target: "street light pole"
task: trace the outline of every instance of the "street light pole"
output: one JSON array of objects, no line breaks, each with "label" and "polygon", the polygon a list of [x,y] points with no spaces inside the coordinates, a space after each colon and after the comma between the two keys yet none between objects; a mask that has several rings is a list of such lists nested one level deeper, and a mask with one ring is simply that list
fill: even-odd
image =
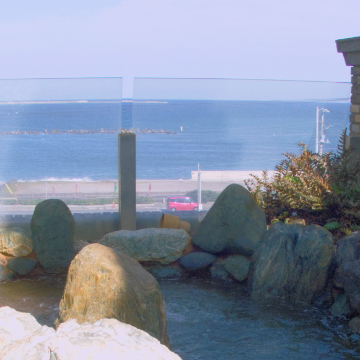
[{"label": "street light pole", "polygon": [[318,140],[319,133],[318,135],[319,131],[318,127],[319,117],[319,107],[317,107],[316,110],[316,153],[319,153],[319,138]]}]

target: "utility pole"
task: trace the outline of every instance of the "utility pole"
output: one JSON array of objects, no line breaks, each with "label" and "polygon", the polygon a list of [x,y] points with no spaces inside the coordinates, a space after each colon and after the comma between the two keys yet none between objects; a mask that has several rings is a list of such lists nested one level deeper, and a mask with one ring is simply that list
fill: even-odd
[{"label": "utility pole", "polygon": [[[329,143],[329,141],[327,140],[325,140],[325,131],[324,114],[325,112],[329,112],[330,113],[331,111],[325,108],[321,108],[320,111],[322,112],[321,129],[320,149],[320,156],[324,155],[323,154],[323,147],[324,143]],[[317,136],[317,140],[318,142],[318,138]],[[329,128],[331,126],[330,124]]]},{"label": "utility pole", "polygon": [[197,202],[198,206],[198,210],[202,210],[201,195],[201,173],[199,169],[199,162],[198,164],[198,194],[197,198],[198,196]]}]

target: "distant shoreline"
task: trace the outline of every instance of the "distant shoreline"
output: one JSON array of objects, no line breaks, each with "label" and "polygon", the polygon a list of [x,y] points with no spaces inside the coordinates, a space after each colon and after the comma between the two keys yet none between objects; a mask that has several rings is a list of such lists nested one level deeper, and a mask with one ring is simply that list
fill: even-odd
[{"label": "distant shoreline", "polygon": [[[76,130],[59,130],[56,129],[48,131],[46,129],[44,132],[38,131],[16,130],[12,131],[0,132],[0,136],[17,135],[41,135],[74,134],[79,134],[83,135],[90,134],[118,134],[119,130],[106,129],[96,130],[86,130],[82,129]],[[173,132],[169,130],[159,129],[150,129],[146,128],[141,130],[137,129],[135,133],[140,134],[167,134],[172,135],[177,134],[177,132]],[[121,133],[125,131],[125,129],[121,129]]]}]

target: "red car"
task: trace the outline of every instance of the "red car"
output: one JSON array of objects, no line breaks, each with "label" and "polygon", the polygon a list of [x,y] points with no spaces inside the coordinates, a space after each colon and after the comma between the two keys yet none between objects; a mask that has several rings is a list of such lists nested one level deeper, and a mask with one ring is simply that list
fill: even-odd
[{"label": "red car", "polygon": [[173,197],[169,197],[167,200],[167,209],[170,211],[183,211],[181,210],[190,211],[197,211],[198,209],[198,205],[191,197],[185,196],[175,196]]}]

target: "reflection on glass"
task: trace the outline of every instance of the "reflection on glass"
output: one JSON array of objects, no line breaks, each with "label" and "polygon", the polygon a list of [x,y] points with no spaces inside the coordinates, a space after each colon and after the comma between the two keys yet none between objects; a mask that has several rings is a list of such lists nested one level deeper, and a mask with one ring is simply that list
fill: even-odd
[{"label": "reflection on glass", "polygon": [[[110,193],[114,191],[114,180],[117,180],[117,135],[121,128],[121,104],[122,78],[74,78],[72,79],[36,79],[0,80],[0,140],[1,144],[0,161],[0,176],[1,198],[15,198],[18,204],[21,197],[33,200],[40,198],[80,198],[82,193],[93,194],[106,191]],[[102,189],[94,187],[94,181],[112,180],[108,186]]]},{"label": "reflection on glass", "polygon": [[[138,195],[148,195],[147,187],[151,185],[153,197],[164,202],[169,195],[193,195],[188,192],[197,189],[198,163],[200,167],[202,190],[212,190],[218,193],[229,184],[234,182],[242,184],[249,174],[266,169],[272,171],[283,157],[282,153],[289,152],[300,153],[299,142],[307,144],[310,150],[315,151],[317,142],[324,152],[336,151],[341,131],[348,126],[350,102],[349,102],[351,83],[261,80],[213,79],[170,79],[136,78],[134,82],[133,127],[137,132],[137,163]],[[317,108],[329,110],[321,110],[317,118]],[[318,143],[316,139],[316,130],[318,126]]]}]

